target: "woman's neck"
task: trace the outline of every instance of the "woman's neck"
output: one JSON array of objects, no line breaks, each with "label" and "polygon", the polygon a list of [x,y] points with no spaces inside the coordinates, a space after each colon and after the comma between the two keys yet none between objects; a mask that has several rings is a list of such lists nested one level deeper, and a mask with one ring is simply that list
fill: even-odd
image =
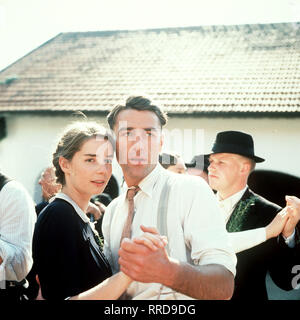
[{"label": "woman's neck", "polygon": [[65,193],[68,196],[86,213],[90,200],[91,197],[88,195],[77,192],[76,189],[70,187],[66,185],[62,188],[61,192]]}]

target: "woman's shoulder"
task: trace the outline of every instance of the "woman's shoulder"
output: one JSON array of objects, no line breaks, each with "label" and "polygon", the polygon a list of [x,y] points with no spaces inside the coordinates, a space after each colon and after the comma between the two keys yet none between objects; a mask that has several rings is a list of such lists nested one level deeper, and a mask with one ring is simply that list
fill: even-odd
[{"label": "woman's shoulder", "polygon": [[50,220],[54,222],[56,221],[59,222],[67,221],[73,219],[76,212],[72,205],[66,201],[65,200],[56,198],[45,207],[42,211],[38,217],[38,222],[40,223],[43,221],[48,221]]}]

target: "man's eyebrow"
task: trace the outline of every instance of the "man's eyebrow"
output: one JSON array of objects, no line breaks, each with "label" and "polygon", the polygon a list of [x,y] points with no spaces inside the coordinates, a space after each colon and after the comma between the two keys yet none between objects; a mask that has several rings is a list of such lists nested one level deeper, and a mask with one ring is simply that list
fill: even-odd
[{"label": "man's eyebrow", "polygon": [[[124,128],[120,128],[118,131],[118,132],[123,131],[131,131],[135,129],[139,129],[138,128],[130,127],[122,127]],[[147,128],[140,128],[146,131],[148,131],[155,130],[155,131],[159,130],[158,128],[154,127],[151,127]]]},{"label": "man's eyebrow", "polygon": [[96,157],[96,154],[84,154],[84,156],[95,157]]}]

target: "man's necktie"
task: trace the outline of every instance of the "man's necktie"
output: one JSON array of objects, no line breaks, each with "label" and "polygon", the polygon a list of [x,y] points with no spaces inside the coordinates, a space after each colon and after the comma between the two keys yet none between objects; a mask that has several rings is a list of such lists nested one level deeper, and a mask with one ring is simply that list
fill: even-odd
[{"label": "man's necktie", "polygon": [[120,243],[122,242],[123,238],[131,238],[131,227],[134,214],[134,197],[139,190],[140,190],[139,186],[132,186],[134,187],[130,187],[127,192],[128,206],[128,214],[127,219],[124,226],[121,238]]}]

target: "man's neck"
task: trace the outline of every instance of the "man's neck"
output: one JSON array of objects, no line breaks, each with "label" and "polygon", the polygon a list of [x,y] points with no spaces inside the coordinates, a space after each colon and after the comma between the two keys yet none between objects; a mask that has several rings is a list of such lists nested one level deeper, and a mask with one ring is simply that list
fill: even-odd
[{"label": "man's neck", "polygon": [[227,199],[237,193],[241,191],[246,188],[247,185],[245,184],[243,185],[238,188],[231,190],[222,190],[218,191],[219,196],[221,200],[223,200]]},{"label": "man's neck", "polygon": [[145,173],[139,176],[137,176],[133,173],[132,175],[132,171],[128,171],[125,167],[123,171],[124,179],[125,181],[127,186],[130,187],[140,185],[138,184],[142,181],[155,169],[156,165],[148,169]]}]

